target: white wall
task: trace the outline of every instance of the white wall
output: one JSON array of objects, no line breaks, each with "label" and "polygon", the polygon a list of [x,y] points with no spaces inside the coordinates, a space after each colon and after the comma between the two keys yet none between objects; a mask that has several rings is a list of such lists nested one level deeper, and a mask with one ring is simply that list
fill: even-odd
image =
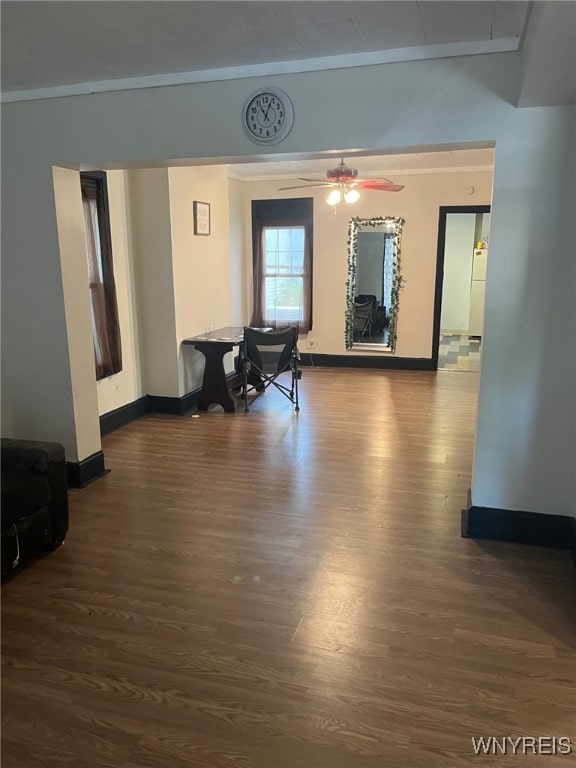
[{"label": "white wall", "polygon": [[[66,315],[72,392],[70,406],[73,410],[75,423],[82,420],[86,426],[77,436],[77,442],[68,453],[68,460],[75,461],[100,451],[100,437],[94,351],[92,341],[92,328],[85,237],[85,228],[79,174],[75,171],[62,168],[54,168],[53,177],[62,282]],[[41,380],[41,369],[35,375]]]},{"label": "white wall", "polygon": [[[399,300],[398,337],[395,355],[400,357],[431,358],[439,209],[441,205],[489,205],[491,201],[492,173],[485,171],[463,171],[465,172],[406,174],[397,177],[405,187],[400,193],[365,192],[357,203],[332,207],[326,204],[327,190],[314,188],[289,192],[277,191],[286,182],[272,181],[247,182],[247,203],[245,248],[248,255],[246,269],[251,270],[250,199],[310,196],[314,201],[314,253],[313,296],[314,307],[313,328],[310,335],[315,338],[315,354],[367,354],[364,350],[345,350],[345,326],[348,226],[351,217],[395,216],[405,218],[401,246],[401,262],[404,281]],[[472,197],[468,193],[471,185],[476,189]]]},{"label": "white wall", "polygon": [[169,189],[169,175],[167,169],[129,171],[128,178],[129,182],[133,244],[133,259],[137,290],[137,310],[140,327],[141,363],[143,386],[146,394],[171,397],[179,396],[178,344],[176,338],[176,325]]},{"label": "white wall", "polygon": [[[227,170],[224,166],[170,168],[168,172],[175,308],[175,342],[179,350],[179,394],[183,395],[201,386],[204,363],[204,356],[190,345],[180,346],[183,339],[203,333],[207,330],[230,325],[232,319],[230,299],[231,291],[229,195]],[[210,203],[211,232],[209,236],[193,235],[193,204],[194,200]],[[229,369],[232,364],[230,355],[227,361]]]},{"label": "white wall", "polygon": [[[485,141],[497,143],[477,439],[472,496],[473,504],[574,515],[574,396],[576,379],[574,355],[566,352],[566,339],[575,338],[574,265],[574,108],[515,108],[521,72],[520,57],[512,53],[178,86],[7,104],[2,107],[3,191],[3,313],[5,394],[10,400],[14,431],[63,441],[69,454],[77,452],[90,428],[93,412],[73,411],[76,355],[66,333],[85,309],[65,304],[53,198],[52,165],[152,165],[184,158],[249,158],[260,153],[241,130],[241,110],[247,95],[260,86],[277,85],[291,95],[296,115],[293,130],[282,144],[268,150],[268,160],[279,154],[370,148],[382,153]],[[438,211],[436,206],[413,209],[415,224],[405,229],[403,260],[407,285],[401,296],[397,355],[430,356],[433,298],[429,289],[434,271]],[[327,309],[316,330],[324,351],[342,352],[344,347],[342,306],[336,300],[345,281],[345,263],[338,257],[346,222],[337,218],[325,234],[334,247],[315,273],[317,300]],[[436,204],[458,204],[451,195],[441,194]],[[410,216],[391,203],[389,214]],[[540,290],[538,303],[531,299]]]},{"label": "white wall", "polygon": [[486,298],[473,497],[474,504],[500,508],[576,515],[574,469],[576,462],[576,356],[573,349],[576,329],[575,188],[574,123],[561,120],[561,111],[549,110],[522,110],[522,115],[532,115],[530,135],[508,136],[497,146],[494,193],[486,287]]},{"label": "white wall", "polygon": [[[36,181],[32,183],[30,166],[26,171],[21,167],[22,159],[19,153],[6,152],[3,134],[2,172],[2,271],[0,308],[2,316],[2,341],[0,348],[2,359],[2,397],[3,427],[6,422],[9,436],[33,439],[55,439],[61,435],[72,461],[79,457],[72,389],[73,384],[64,298],[64,277],[60,260],[52,166],[45,162],[37,168]],[[82,423],[82,429],[90,432],[90,424]],[[32,227],[31,211],[35,211]],[[64,185],[70,181],[64,176]]]},{"label": "white wall", "polygon": [[574,31],[576,27],[576,5],[572,2],[537,2],[532,4],[529,21],[520,53],[522,64],[522,79],[517,104],[522,107],[539,106],[557,106],[574,104],[576,99],[576,52],[574,44]]},{"label": "white wall", "polygon": [[251,244],[248,244],[248,251],[245,253],[246,233],[246,195],[245,183],[230,176],[228,181],[229,195],[229,241],[230,261],[230,292],[229,299],[231,324],[237,326],[245,326],[250,320],[248,307],[252,304],[248,293],[251,289],[251,274],[250,265],[247,259],[251,253]]},{"label": "white wall", "polygon": [[445,242],[443,288],[441,314],[441,332],[466,333],[469,325],[471,280],[472,276],[472,265],[476,220],[476,213],[454,213],[446,215],[446,231]]}]

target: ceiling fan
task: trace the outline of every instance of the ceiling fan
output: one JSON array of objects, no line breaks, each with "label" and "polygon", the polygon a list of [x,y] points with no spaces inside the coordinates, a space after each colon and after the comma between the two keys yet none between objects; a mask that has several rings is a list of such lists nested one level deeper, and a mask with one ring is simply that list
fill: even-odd
[{"label": "ceiling fan", "polygon": [[358,178],[358,170],[347,166],[342,158],[340,163],[334,168],[326,171],[326,180],[298,177],[302,181],[309,182],[308,184],[280,188],[280,191],[316,187],[333,187],[326,201],[333,206],[344,198],[345,202],[356,202],[359,198],[359,189],[374,191],[400,192],[405,187],[397,184],[386,178]]}]

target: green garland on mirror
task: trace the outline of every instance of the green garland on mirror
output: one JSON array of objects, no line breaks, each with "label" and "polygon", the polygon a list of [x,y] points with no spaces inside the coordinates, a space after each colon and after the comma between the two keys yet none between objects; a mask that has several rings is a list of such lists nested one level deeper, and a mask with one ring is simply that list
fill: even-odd
[{"label": "green garland on mirror", "polygon": [[348,273],[346,283],[345,349],[351,349],[353,345],[354,317],[354,302],[356,283],[356,265],[358,233],[369,228],[375,229],[379,228],[393,235],[393,272],[391,292],[392,301],[389,314],[389,341],[388,345],[391,351],[395,352],[397,337],[397,318],[399,303],[399,295],[404,282],[401,272],[401,254],[400,241],[402,230],[405,220],[399,217],[375,217],[367,219],[353,217],[350,221],[348,229],[347,250]]},{"label": "green garland on mirror", "polygon": [[346,301],[345,324],[345,345],[348,350],[352,347],[353,339],[354,311],[355,279],[355,266],[357,243],[357,227],[355,223],[358,219],[354,218],[350,220],[348,229],[347,246],[347,261],[348,271],[346,283]]}]

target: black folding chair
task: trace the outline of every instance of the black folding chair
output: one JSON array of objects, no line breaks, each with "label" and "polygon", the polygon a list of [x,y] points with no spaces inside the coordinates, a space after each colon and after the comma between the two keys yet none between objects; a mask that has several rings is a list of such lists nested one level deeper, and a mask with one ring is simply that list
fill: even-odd
[{"label": "black folding chair", "polygon": [[[264,331],[248,327],[244,327],[244,342],[241,353],[241,358],[243,378],[242,397],[245,401],[245,413],[249,413],[248,402],[248,393],[257,392],[254,400],[266,391],[269,386],[273,385],[295,405],[295,411],[299,411],[298,392],[298,381],[301,375],[298,366],[299,353],[297,345],[298,335],[298,329],[296,325],[283,330],[275,331]],[[277,381],[278,377],[284,372],[289,372],[291,377],[290,387],[284,385]]]},{"label": "black folding chair", "polygon": [[353,327],[353,335],[363,337],[367,334],[371,339],[372,335],[372,324],[373,320],[372,311],[372,306],[371,302],[362,303],[354,302]]}]

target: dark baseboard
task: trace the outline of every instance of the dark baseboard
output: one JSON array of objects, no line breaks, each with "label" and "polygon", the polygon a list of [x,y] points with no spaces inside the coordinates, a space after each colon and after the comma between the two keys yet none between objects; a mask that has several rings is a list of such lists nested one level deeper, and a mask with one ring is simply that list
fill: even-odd
[{"label": "dark baseboard", "polygon": [[183,415],[193,411],[196,407],[200,390],[196,390],[181,397],[175,397],[146,395],[145,400],[145,412],[172,415]]},{"label": "dark baseboard", "polygon": [[153,413],[173,415],[184,415],[196,409],[197,401],[200,392],[200,388],[182,397],[174,397],[147,395],[107,413],[100,416],[100,434],[104,436],[148,414]]},{"label": "dark baseboard", "polygon": [[127,404],[100,416],[100,428],[101,436],[106,435],[146,414],[146,398],[143,397],[131,403]]},{"label": "dark baseboard", "polygon": [[364,368],[395,370],[407,370],[430,371],[435,370],[434,361],[428,358],[410,358],[390,356],[346,355],[301,353],[300,362],[301,366],[328,367]]},{"label": "dark baseboard", "polygon": [[576,558],[576,519],[566,516],[472,506],[462,511],[462,537],[504,541],[565,549],[571,549]]},{"label": "dark baseboard", "polygon": [[78,488],[82,488],[90,483],[106,474],[110,470],[106,470],[104,462],[104,455],[102,451],[98,452],[79,462],[66,462],[67,481],[68,487]]}]

